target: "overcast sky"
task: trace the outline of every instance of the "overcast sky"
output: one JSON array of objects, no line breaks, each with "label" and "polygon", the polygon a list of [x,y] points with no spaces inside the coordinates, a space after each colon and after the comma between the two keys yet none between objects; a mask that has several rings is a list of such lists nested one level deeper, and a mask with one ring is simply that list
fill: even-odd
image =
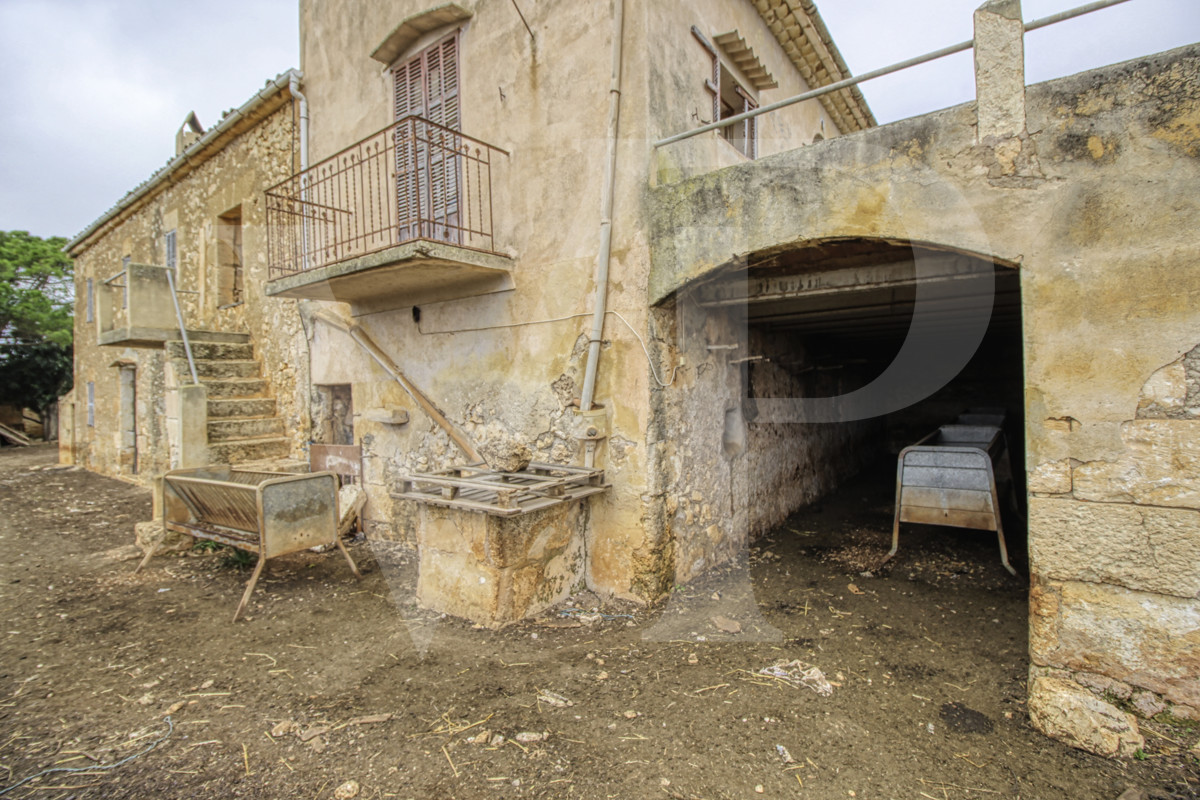
[{"label": "overcast sky", "polygon": [[[40,236],[74,236],[174,155],[174,133],[191,109],[206,127],[219,120],[222,111],[243,104],[270,78],[298,63],[297,0],[208,0],[196,3],[155,0],[0,0],[0,230],[26,229]],[[1031,83],[1200,41],[1200,0],[1132,0],[1126,4],[1032,33],[1027,38],[1027,79]],[[820,11],[853,72],[860,73],[971,38],[971,12],[980,0],[818,0]],[[968,52],[863,85],[863,90],[880,123],[884,123],[969,100],[973,97],[972,55]],[[1024,0],[1024,16],[1030,20],[1082,4],[1084,0]]]}]

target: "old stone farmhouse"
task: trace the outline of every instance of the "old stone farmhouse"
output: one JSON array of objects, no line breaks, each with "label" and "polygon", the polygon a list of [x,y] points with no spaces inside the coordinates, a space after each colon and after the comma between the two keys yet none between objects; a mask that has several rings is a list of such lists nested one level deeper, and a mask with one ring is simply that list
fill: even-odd
[{"label": "old stone farmhouse", "polygon": [[301,62],[207,131],[192,117],[179,130],[176,157],[70,243],[78,274],[76,388],[62,406],[62,458],[149,484],[170,467],[271,461],[278,468],[307,469],[310,442],[360,448],[368,537],[408,542],[420,550],[419,598],[427,606],[496,626],[536,613],[581,588],[645,602],[740,554],[752,538],[967,409],[1000,411],[1021,510],[1027,512],[1030,593],[1031,716],[1042,730],[1104,755],[1133,754],[1141,741],[1135,718],[1100,697],[1106,689],[1145,693],[1180,716],[1200,717],[1200,270],[1200,191],[1200,48],[1186,48],[1035,86],[1024,85],[1020,2],[991,0],[975,12],[977,102],[880,127],[853,85],[677,142],[663,139],[843,80],[849,73],[811,0],[682,0],[673,3],[360,0],[349,15],[341,5],[300,0]]}]

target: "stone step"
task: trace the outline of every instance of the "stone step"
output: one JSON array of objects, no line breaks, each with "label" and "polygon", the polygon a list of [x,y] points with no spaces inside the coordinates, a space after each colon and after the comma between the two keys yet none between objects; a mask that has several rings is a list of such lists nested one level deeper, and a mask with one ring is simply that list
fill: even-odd
[{"label": "stone step", "polygon": [[[248,333],[237,333],[196,329],[188,328],[189,342],[193,345],[201,342],[222,343],[249,343],[251,339]],[[166,341],[182,341],[176,337],[178,332],[176,328],[172,333],[176,338],[170,338]]]},{"label": "stone step", "polygon": [[236,418],[245,419],[273,417],[276,413],[276,401],[271,398],[244,398],[242,399],[209,399],[207,405],[207,411],[209,419]]},{"label": "stone step", "polygon": [[[253,347],[250,343],[191,342],[193,359],[252,360],[254,356]],[[168,358],[186,361],[186,351],[181,341],[168,341],[165,346]]]},{"label": "stone step", "polygon": [[310,464],[306,460],[294,459],[289,456],[265,459],[259,461],[241,462],[241,468],[253,471],[288,473],[311,473]]},{"label": "stone step", "polygon": [[[195,359],[196,372],[201,381],[206,383],[209,378],[247,378],[258,377],[261,373],[261,366],[259,362],[254,360],[223,360]],[[176,359],[172,362],[177,375],[190,376],[190,369],[186,359]]]},{"label": "stone step", "polygon": [[226,419],[207,422],[207,430],[208,440],[210,444],[226,441],[255,438],[280,436],[285,433],[283,420],[277,417],[253,419]]},{"label": "stone step", "polygon": [[251,398],[265,399],[267,392],[267,380],[260,378],[226,378],[222,379],[210,379],[202,381],[207,390],[207,395],[210,400],[214,399]]},{"label": "stone step", "polygon": [[291,440],[287,438],[275,437],[241,439],[212,443],[208,445],[209,462],[216,464],[230,464],[234,465],[267,459],[285,458],[290,454]]}]

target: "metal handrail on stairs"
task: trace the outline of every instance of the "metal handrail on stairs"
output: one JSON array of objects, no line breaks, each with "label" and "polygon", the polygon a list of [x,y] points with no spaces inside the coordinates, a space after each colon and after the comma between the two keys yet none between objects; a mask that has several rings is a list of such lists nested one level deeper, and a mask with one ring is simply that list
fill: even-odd
[{"label": "metal handrail on stairs", "polygon": [[192,379],[193,385],[199,384],[197,372],[187,331],[184,323],[174,278],[174,270],[168,268],[166,272],[169,286],[171,291],[174,308]]}]

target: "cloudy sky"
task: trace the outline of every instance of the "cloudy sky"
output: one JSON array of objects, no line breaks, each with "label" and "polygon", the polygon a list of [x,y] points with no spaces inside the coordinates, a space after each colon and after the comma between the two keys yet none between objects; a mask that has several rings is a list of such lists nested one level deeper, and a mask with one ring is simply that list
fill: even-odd
[{"label": "cloudy sky", "polygon": [[[0,230],[25,229],[42,236],[75,235],[173,155],[174,133],[191,109],[207,127],[219,119],[221,111],[241,105],[271,77],[298,63],[297,0],[208,0],[200,4],[153,0],[0,0]],[[1030,34],[1027,39],[1027,78],[1031,83],[1200,41],[1200,0],[1132,0],[1125,4]],[[852,70],[859,73],[971,38],[971,12],[980,0],[817,0],[823,16]],[[881,124],[968,100],[974,95],[970,52],[862,85],[863,91]],[[1084,0],[1024,0],[1025,19],[1030,20],[1082,4]]]}]

